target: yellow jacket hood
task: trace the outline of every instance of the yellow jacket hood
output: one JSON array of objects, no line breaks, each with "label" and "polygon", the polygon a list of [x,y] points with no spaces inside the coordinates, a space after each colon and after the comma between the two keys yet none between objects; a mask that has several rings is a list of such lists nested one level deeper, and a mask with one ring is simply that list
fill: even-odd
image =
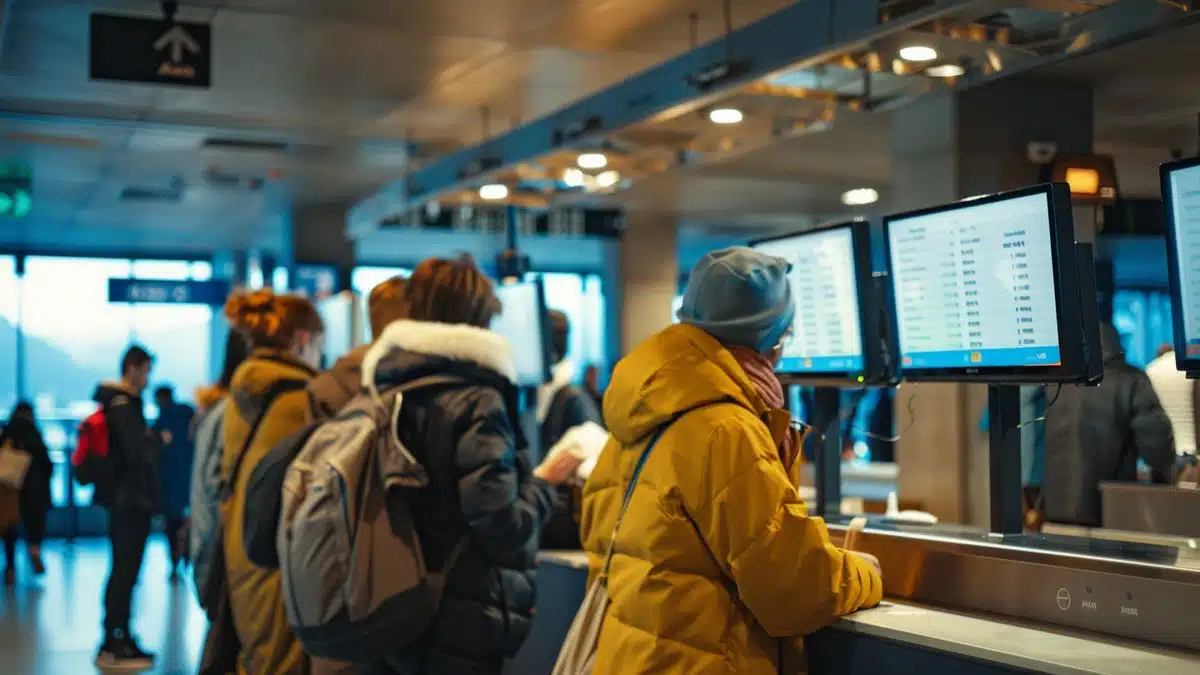
[{"label": "yellow jacket hood", "polygon": [[662,331],[641,344],[616,366],[604,399],[604,419],[615,439],[626,446],[636,444],[665,423],[688,411],[721,402],[731,402],[760,416],[768,410],[753,384],[729,351],[710,335],[694,326],[679,324]]}]

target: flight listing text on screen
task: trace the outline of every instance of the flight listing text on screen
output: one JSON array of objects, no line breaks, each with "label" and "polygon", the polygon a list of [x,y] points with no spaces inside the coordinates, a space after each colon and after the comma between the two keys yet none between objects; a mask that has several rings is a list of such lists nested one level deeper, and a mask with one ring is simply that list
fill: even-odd
[{"label": "flight listing text on screen", "polygon": [[784,343],[783,354],[777,369],[784,372],[814,373],[859,372],[863,367],[863,360],[857,285],[854,266],[852,234],[849,228],[838,228],[759,243],[756,248],[766,253],[784,258],[793,265],[789,275],[796,304],[792,338]]},{"label": "flight listing text on screen", "polygon": [[890,221],[889,238],[902,369],[1038,366],[1055,365],[1060,361],[1058,326],[1048,202],[1044,195],[1038,194]]},{"label": "flight listing text on screen", "polygon": [[1172,215],[1177,236],[1175,244],[1179,271],[1179,286],[1181,295],[1186,355],[1190,357],[1200,357],[1200,166],[1173,171],[1170,177]]}]

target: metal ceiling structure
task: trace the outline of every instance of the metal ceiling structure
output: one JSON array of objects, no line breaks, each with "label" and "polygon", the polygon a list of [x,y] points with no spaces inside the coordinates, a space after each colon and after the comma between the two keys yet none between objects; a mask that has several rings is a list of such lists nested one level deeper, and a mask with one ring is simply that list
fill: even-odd
[{"label": "metal ceiling structure", "polygon": [[[793,139],[824,134],[841,126],[870,138],[879,127],[867,119],[927,95],[963,88],[1038,69],[1187,26],[1199,17],[1174,3],[1145,0],[1102,2],[1027,2],[984,0],[881,2],[873,0],[808,0],[791,6],[533,122],[413,170],[355,207],[348,216],[349,233],[359,237],[432,201],[454,204],[486,202],[481,185],[507,185],[511,199],[526,205],[548,206],[588,204],[659,208],[665,190],[679,202],[679,191],[705,191],[705,172],[721,166],[761,165],[773,148],[790,146]],[[578,154],[601,149],[610,160],[598,187],[579,186]],[[897,56],[901,47],[912,43],[937,48],[938,61],[916,65]],[[797,190],[812,186],[826,195],[825,205],[837,211],[835,181],[813,186],[801,168]],[[704,113],[731,109],[739,111],[740,125],[716,125]],[[886,192],[886,181],[859,169],[857,184]],[[751,189],[738,204],[750,212],[771,212],[773,205],[757,203]],[[828,154],[813,153],[812,174],[830,176]],[[848,134],[838,134],[834,143],[860,164],[862,156],[847,148]],[[934,73],[952,66],[960,72],[949,77]]]},{"label": "metal ceiling structure", "polygon": [[[433,176],[476,149],[498,147],[525,128],[576,110],[637,75],[683,63],[689,74],[709,63],[687,56],[695,46],[719,62],[727,45],[738,60],[772,54],[775,71],[697,92],[678,85],[655,89],[622,122],[554,148],[543,137],[497,172],[544,187],[584,146],[607,143],[632,184],[611,195],[530,192],[539,202],[615,201],[629,208],[660,209],[697,228],[737,232],[752,226],[791,227],[840,212],[842,190],[874,186],[887,201],[891,179],[889,98],[951,85],[919,75],[892,73],[886,55],[904,35],[938,40],[939,48],[978,60],[992,48],[1005,57],[1006,73],[1035,62],[1050,76],[1091,83],[1096,89],[1097,148],[1116,154],[1123,190],[1154,192],[1153,166],[1175,147],[1194,149],[1200,75],[1184,65],[1200,60],[1200,31],[1191,26],[1097,53],[1064,50],[1062,35],[1121,7],[1149,11],[1129,20],[1150,27],[1127,38],[1160,31],[1159,21],[1178,18],[1177,2],[1047,0],[974,2],[922,0],[871,0],[870,7],[887,11],[887,30],[867,25],[867,4],[854,0],[824,1],[826,26],[840,37],[822,47],[818,30],[777,23],[767,39],[720,41],[727,28],[721,0],[446,0],[431,2],[292,0],[182,0],[179,19],[212,23],[213,87],[207,90],[89,81],[87,21],[91,12],[160,16],[158,0],[0,0],[0,161],[28,163],[34,176],[34,209],[29,218],[0,220],[0,250],[195,251],[280,241],[280,213],[304,204],[352,204],[373,193],[394,196],[401,177]],[[735,32],[814,0],[731,0],[730,24]],[[701,114],[709,95],[746,109],[746,121],[737,128],[714,128]],[[472,195],[470,182],[421,181],[430,196]],[[378,213],[401,213],[417,200],[388,199]],[[990,24],[983,42],[972,38],[970,26]],[[1077,57],[1049,65],[1054,48]],[[870,98],[862,90],[864,68],[872,72]],[[682,106],[662,106],[671,91]],[[1009,44],[993,44],[1006,27]],[[868,97],[879,106],[857,111]]]}]

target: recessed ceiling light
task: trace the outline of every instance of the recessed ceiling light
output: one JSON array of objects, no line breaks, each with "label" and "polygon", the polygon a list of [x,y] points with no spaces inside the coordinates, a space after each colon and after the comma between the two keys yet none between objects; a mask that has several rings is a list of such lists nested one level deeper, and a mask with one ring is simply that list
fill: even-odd
[{"label": "recessed ceiling light", "polygon": [[562,177],[563,182],[569,187],[579,187],[584,185],[585,181],[585,176],[584,172],[577,168],[572,167],[564,170]]},{"label": "recessed ceiling light", "polygon": [[600,169],[607,166],[607,157],[602,153],[591,152],[580,154],[577,158],[577,163],[580,168],[587,169]]},{"label": "recessed ceiling light", "polygon": [[948,78],[961,76],[965,74],[965,70],[963,66],[951,63],[949,64],[942,64],[929,67],[924,72],[931,77]]},{"label": "recessed ceiling light", "polygon": [[926,62],[938,59],[938,52],[934,48],[927,45],[908,45],[901,48],[898,53],[901,59],[911,62]]},{"label": "recessed ceiling light", "polygon": [[878,201],[879,197],[877,190],[870,188],[856,188],[844,192],[841,199],[843,204],[849,206],[859,206],[872,204]]},{"label": "recessed ceiling light", "polygon": [[614,186],[620,181],[620,176],[618,172],[613,170],[608,170],[599,174],[596,178],[596,184],[600,187],[606,188]]},{"label": "recessed ceiling light", "polygon": [[500,184],[489,184],[482,186],[479,190],[479,195],[481,199],[488,200],[501,200],[506,198],[509,193],[507,186]]},{"label": "recessed ceiling light", "polygon": [[709,115],[710,121],[716,124],[737,124],[743,121],[744,116],[741,110],[734,108],[717,108],[710,111]]}]

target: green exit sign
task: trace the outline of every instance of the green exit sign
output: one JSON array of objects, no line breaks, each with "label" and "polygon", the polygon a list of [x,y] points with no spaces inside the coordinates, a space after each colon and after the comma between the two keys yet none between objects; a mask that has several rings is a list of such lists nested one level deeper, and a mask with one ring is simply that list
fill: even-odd
[{"label": "green exit sign", "polygon": [[27,178],[0,178],[0,217],[23,218],[29,215],[33,205],[32,190],[32,181]]}]

